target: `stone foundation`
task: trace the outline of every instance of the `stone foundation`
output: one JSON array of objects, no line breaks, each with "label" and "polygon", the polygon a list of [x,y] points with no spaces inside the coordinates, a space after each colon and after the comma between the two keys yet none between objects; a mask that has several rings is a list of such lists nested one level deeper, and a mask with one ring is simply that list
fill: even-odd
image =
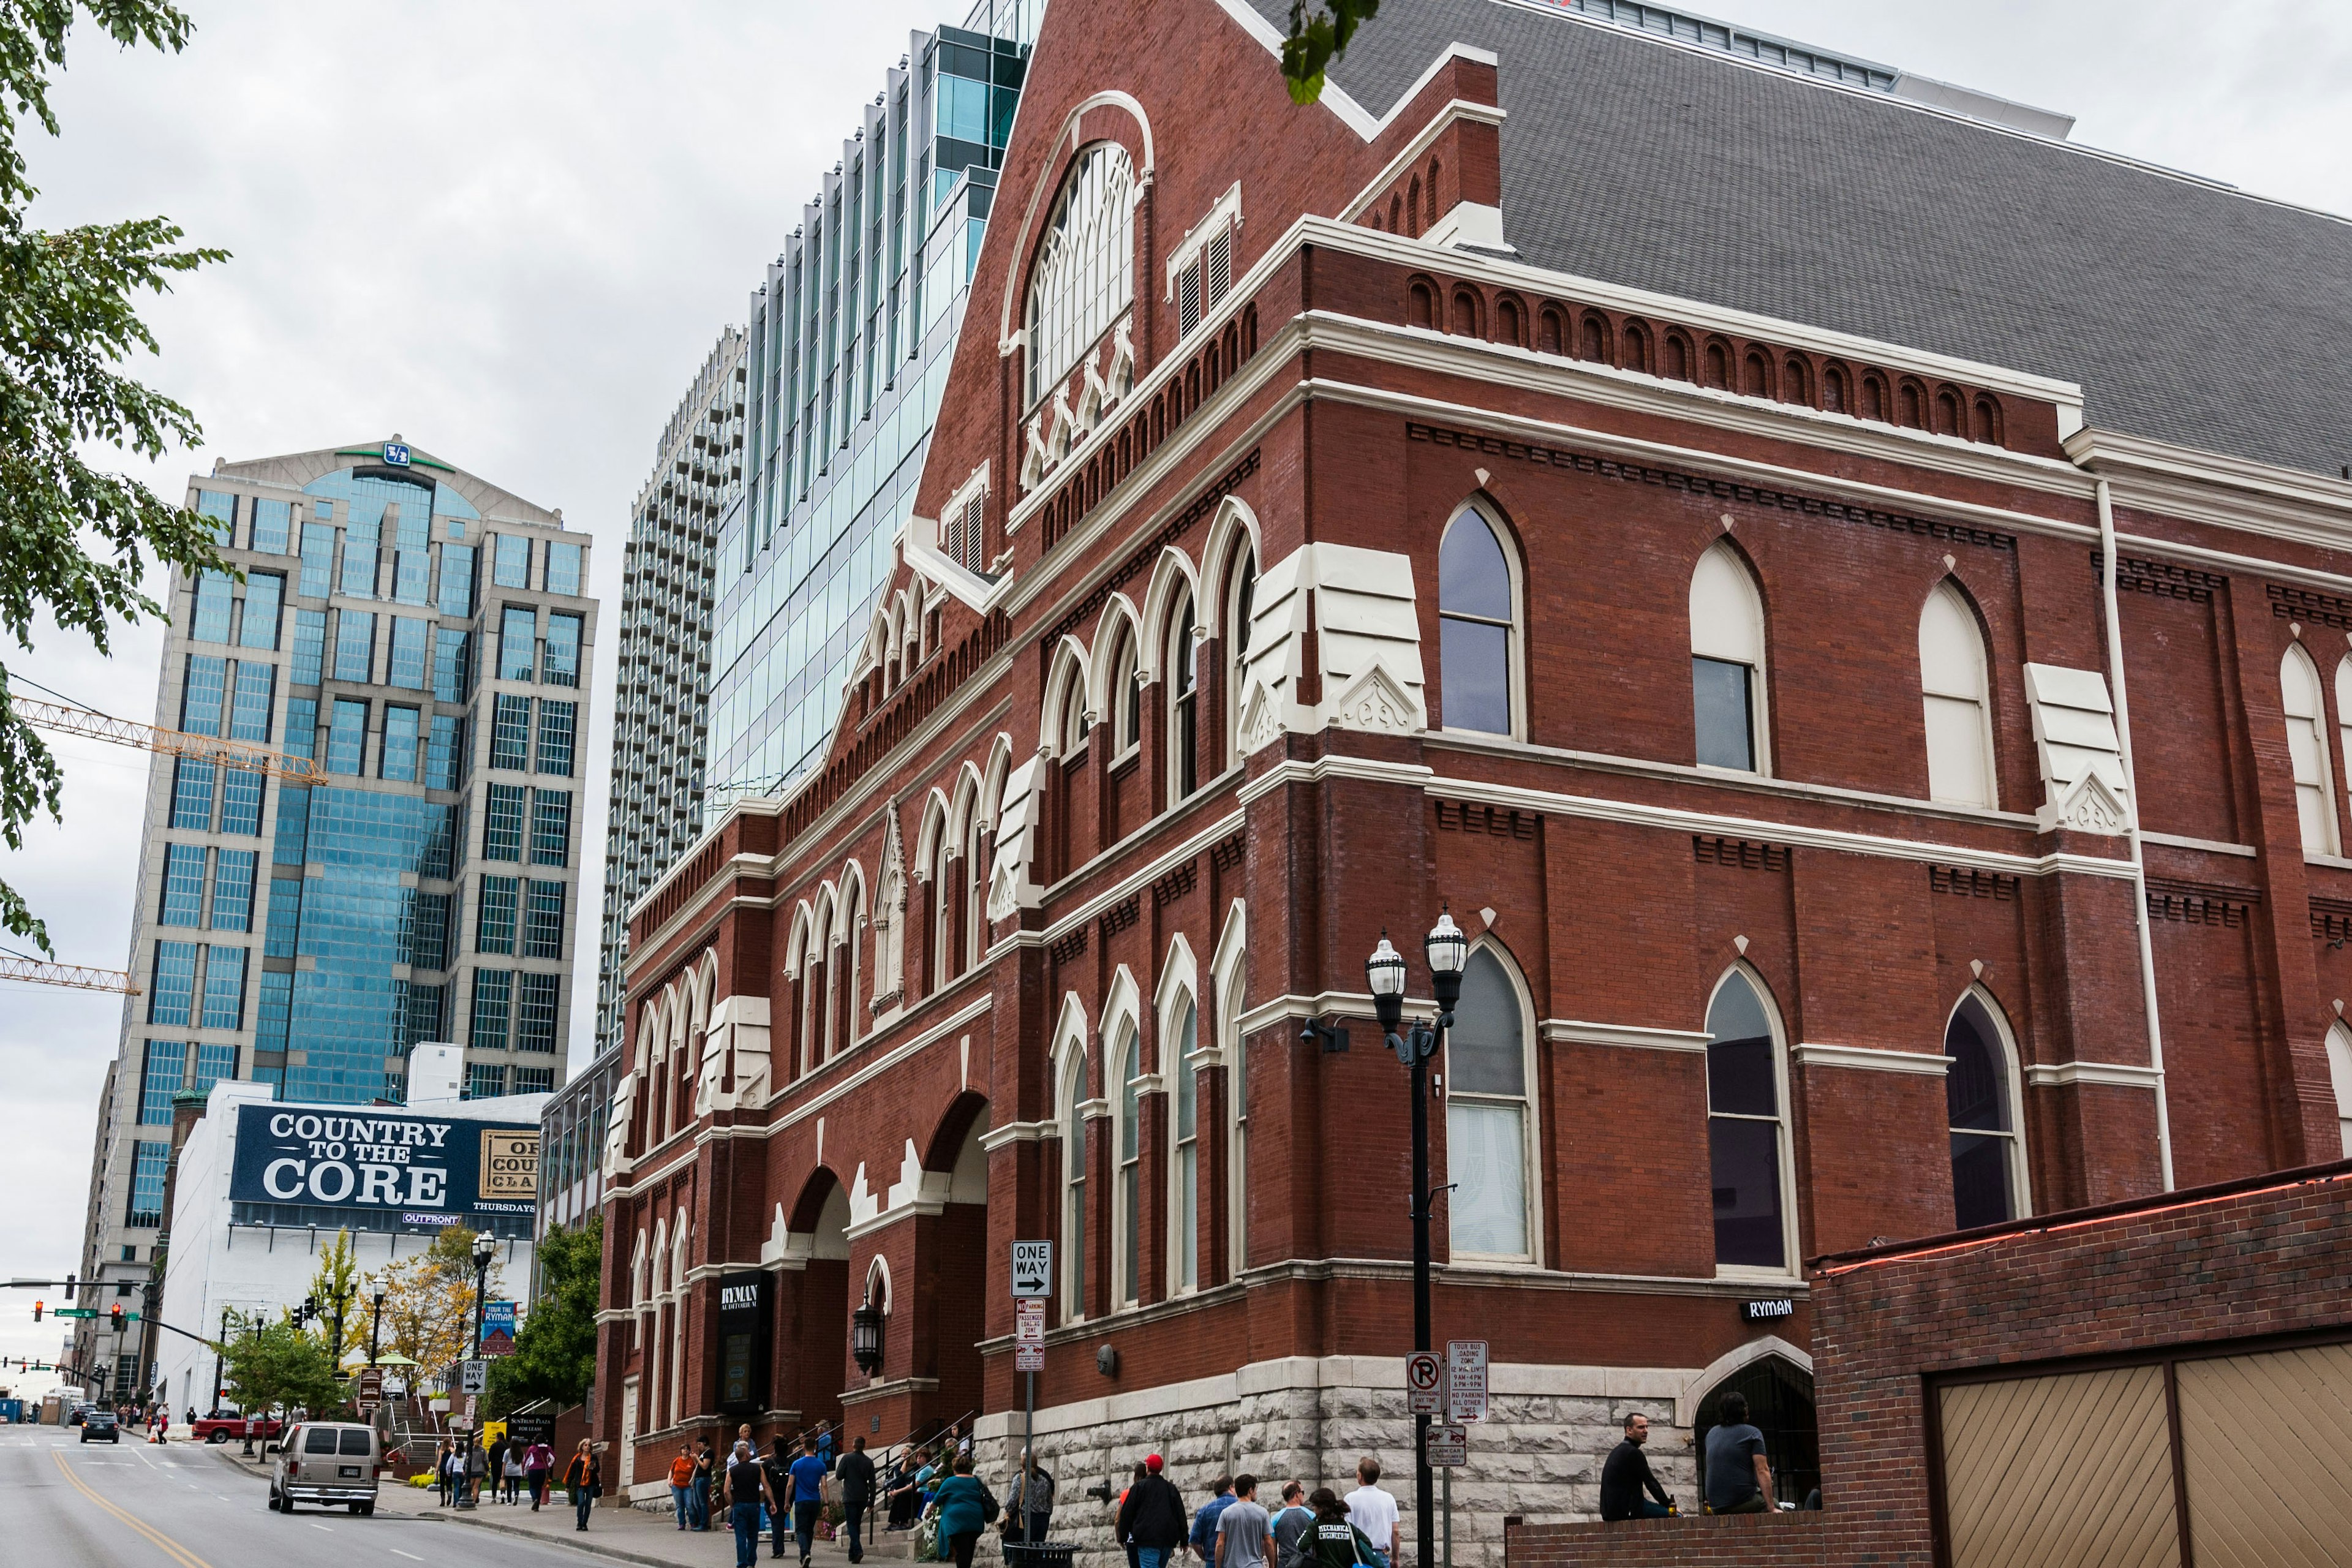
[{"label": "stone foundation", "polygon": [[[1381,1487],[1400,1502],[1402,1563],[1414,1559],[1413,1423],[1404,1409],[1402,1358],[1332,1357],[1255,1363],[1231,1374],[1038,1410],[1034,1446],[1058,1484],[1052,1538],[1078,1543],[1083,1568],[1111,1568],[1125,1562],[1111,1538],[1116,1508],[1086,1495],[1086,1489],[1108,1480],[1115,1498],[1146,1453],[1160,1452],[1188,1508],[1198,1508],[1217,1475],[1250,1473],[1261,1480],[1260,1500],[1272,1508],[1286,1479],[1351,1491],[1357,1461],[1370,1455],[1382,1466]],[[1470,1463],[1453,1473],[1453,1560],[1458,1568],[1502,1568],[1504,1518],[1532,1523],[1597,1520],[1600,1469],[1630,1411],[1651,1416],[1650,1458],[1662,1485],[1686,1507],[1695,1504],[1696,1471],[1689,1420],[1696,1407],[1694,1370],[1503,1364],[1493,1368],[1490,1420],[1470,1426]],[[1017,1411],[981,1417],[974,1435],[978,1472],[999,1488],[1016,1465],[1024,1416]]]}]

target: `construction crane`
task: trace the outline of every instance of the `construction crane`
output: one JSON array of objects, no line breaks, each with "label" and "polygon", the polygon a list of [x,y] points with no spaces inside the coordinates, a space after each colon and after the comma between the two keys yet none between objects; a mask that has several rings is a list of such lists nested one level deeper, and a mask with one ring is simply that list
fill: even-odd
[{"label": "construction crane", "polygon": [[0,980],[18,980],[59,986],[136,995],[142,993],[142,988],[127,972],[52,963],[0,952]]},{"label": "construction crane", "polygon": [[228,767],[275,774],[289,784],[306,784],[317,783],[321,775],[315,763],[265,745],[204,735],[130,721],[83,708],[15,696],[11,700],[16,714],[34,726],[60,733],[78,735],[188,759],[215,762]]}]

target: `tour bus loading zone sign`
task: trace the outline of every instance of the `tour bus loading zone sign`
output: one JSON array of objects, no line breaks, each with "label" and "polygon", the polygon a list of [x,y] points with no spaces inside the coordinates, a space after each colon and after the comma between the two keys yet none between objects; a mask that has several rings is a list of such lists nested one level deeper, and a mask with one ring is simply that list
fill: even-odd
[{"label": "tour bus loading zone sign", "polygon": [[1050,1297],[1053,1271],[1053,1243],[1049,1240],[1032,1241],[1015,1240],[1011,1245],[1011,1295],[1016,1299]]}]

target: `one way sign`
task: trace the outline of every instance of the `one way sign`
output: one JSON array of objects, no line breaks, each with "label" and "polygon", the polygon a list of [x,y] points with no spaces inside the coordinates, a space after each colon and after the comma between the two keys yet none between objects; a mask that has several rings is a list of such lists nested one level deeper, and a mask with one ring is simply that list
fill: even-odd
[{"label": "one way sign", "polygon": [[1011,1295],[1016,1299],[1050,1297],[1052,1293],[1053,1262],[1053,1243],[1049,1240],[1026,1241],[1015,1240],[1011,1245]]}]

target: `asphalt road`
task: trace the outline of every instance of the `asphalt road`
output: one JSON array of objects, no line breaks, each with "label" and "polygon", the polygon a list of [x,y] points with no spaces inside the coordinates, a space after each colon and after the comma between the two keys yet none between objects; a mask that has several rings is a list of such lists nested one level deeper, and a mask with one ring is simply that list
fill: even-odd
[{"label": "asphalt road", "polygon": [[356,1568],[400,1568],[406,1563],[430,1563],[436,1568],[515,1568],[520,1565],[579,1568],[608,1560],[461,1525],[379,1512],[370,1518],[306,1510],[289,1519],[267,1510],[267,1483],[195,1445],[78,1444],[79,1428],[0,1426],[0,1562],[53,1568],[113,1568],[134,1563],[152,1568],[244,1568],[257,1563]]}]

